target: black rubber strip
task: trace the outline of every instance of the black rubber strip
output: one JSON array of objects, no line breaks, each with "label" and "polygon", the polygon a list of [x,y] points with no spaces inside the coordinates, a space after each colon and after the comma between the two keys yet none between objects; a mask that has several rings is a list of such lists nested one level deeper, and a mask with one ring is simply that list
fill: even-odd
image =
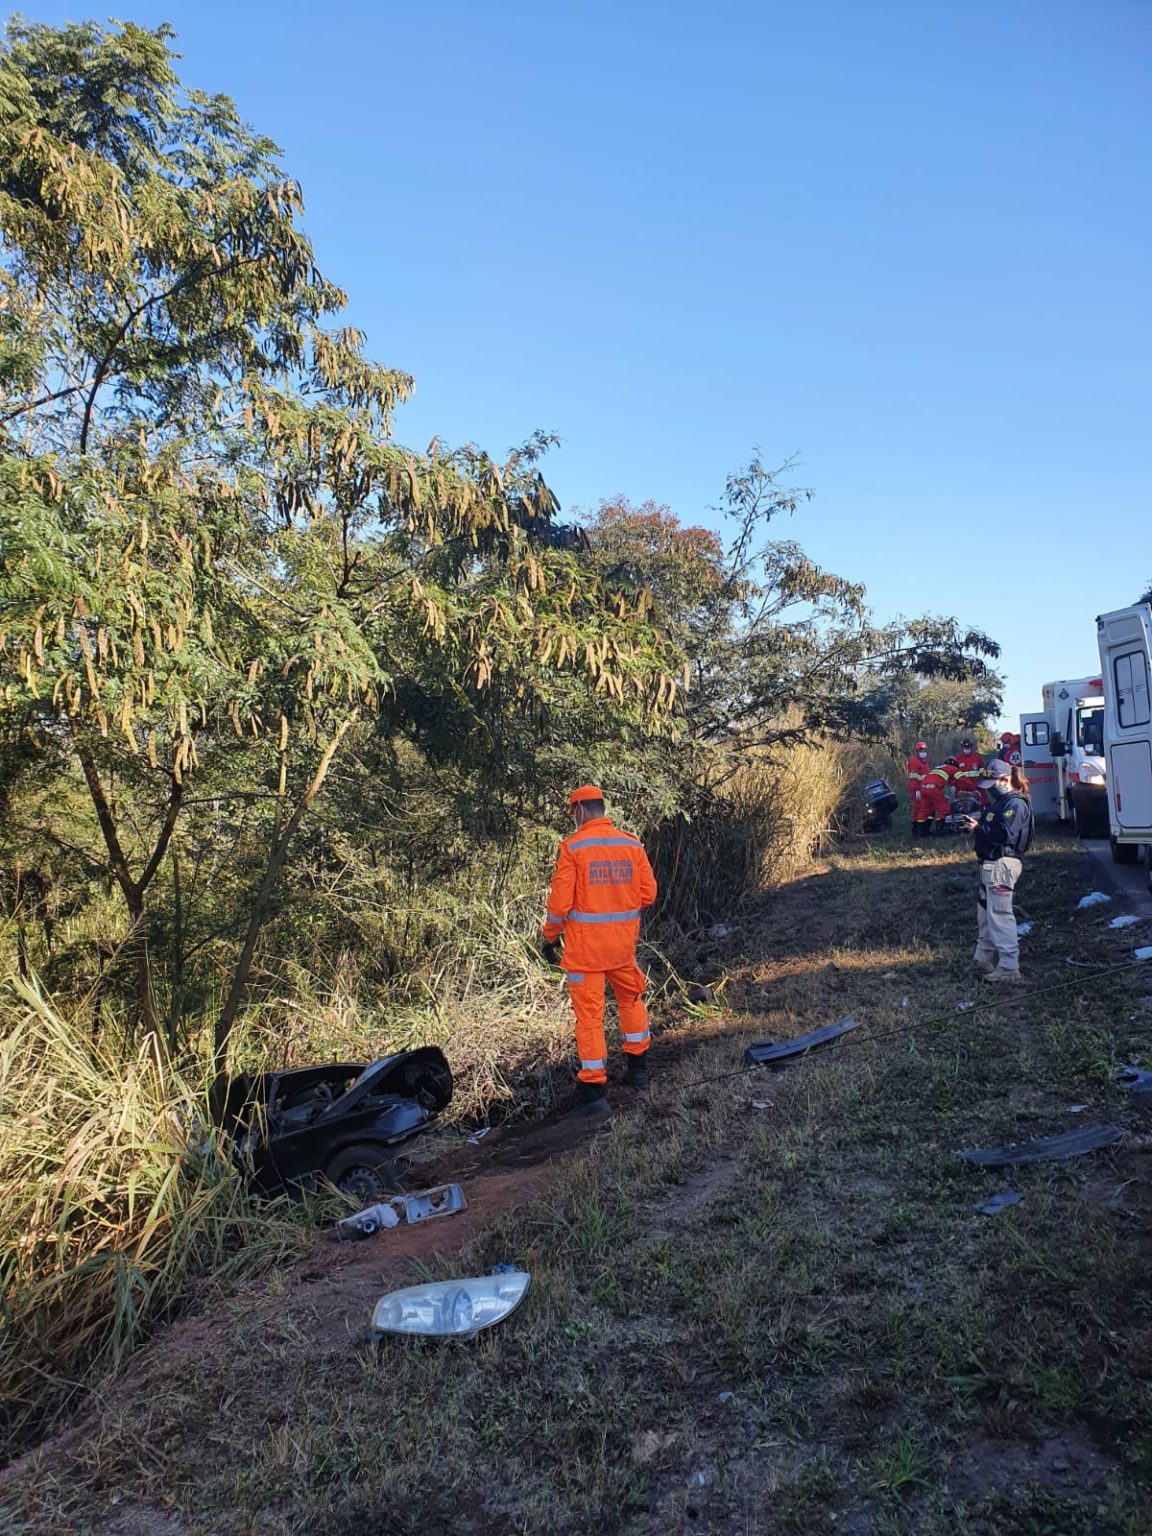
[{"label": "black rubber strip", "polygon": [[986,1148],[957,1151],[956,1156],[964,1161],[983,1166],[998,1166],[1054,1160],[1085,1154],[1114,1144],[1124,1135],[1119,1127],[1108,1125],[1089,1125],[1064,1134],[1032,1141],[1013,1147]]},{"label": "black rubber strip", "polygon": [[763,1042],[749,1046],[744,1053],[744,1060],[751,1065],[768,1064],[803,1054],[814,1048],[827,1043],[859,1027],[858,1021],[848,1016],[808,1034],[780,1043]]}]

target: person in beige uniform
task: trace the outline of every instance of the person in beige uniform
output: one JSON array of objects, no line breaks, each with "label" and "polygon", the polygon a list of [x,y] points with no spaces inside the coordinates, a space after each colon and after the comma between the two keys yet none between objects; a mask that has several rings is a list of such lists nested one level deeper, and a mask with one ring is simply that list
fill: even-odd
[{"label": "person in beige uniform", "polygon": [[978,893],[977,940],[973,960],[987,982],[1020,983],[1019,942],[1013,906],[1014,895],[1023,871],[1023,856],[1033,842],[1033,814],[1030,799],[1014,785],[1013,768],[1004,760],[992,759],[979,783],[989,796],[989,805],[970,823],[974,830],[974,851],[980,863],[980,885]]}]

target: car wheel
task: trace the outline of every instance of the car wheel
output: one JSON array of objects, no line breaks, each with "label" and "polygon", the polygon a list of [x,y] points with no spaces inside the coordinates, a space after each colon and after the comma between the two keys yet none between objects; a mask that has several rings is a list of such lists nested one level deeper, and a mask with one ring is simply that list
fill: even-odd
[{"label": "car wheel", "polygon": [[1146,844],[1143,848],[1144,865],[1150,894],[1152,894],[1152,844]]},{"label": "car wheel", "polygon": [[329,1160],[323,1171],[328,1180],[342,1193],[355,1200],[363,1207],[382,1201],[396,1189],[395,1166],[384,1147],[369,1144],[358,1144],[343,1149]]},{"label": "car wheel", "polygon": [[1111,856],[1114,862],[1120,865],[1130,865],[1137,862],[1140,850],[1140,845],[1129,843],[1119,843],[1114,835],[1110,839]]}]

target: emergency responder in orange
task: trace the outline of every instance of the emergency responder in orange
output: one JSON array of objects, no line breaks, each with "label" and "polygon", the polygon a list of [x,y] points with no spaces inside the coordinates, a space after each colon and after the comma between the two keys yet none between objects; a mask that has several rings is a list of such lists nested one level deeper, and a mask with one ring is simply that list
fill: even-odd
[{"label": "emergency responder in orange", "polygon": [[953,782],[958,772],[958,767],[955,759],[948,759],[925,774],[921,784],[922,828],[920,835],[932,835],[934,818],[937,826],[950,814],[951,807],[945,793],[946,788]]},{"label": "emergency responder in orange", "polygon": [[571,1115],[594,1115],[609,1110],[605,1094],[607,1053],[604,1026],[605,981],[610,982],[616,1001],[630,1086],[640,1090],[648,1086],[649,1020],[642,998],[647,979],[635,960],[641,910],[654,904],[658,887],[640,840],[616,827],[605,815],[603,792],[596,786],[585,785],[573,791],[567,805],[576,829],[561,842],[543,929],[543,953],[555,961],[563,934],[563,967],[576,1020],[576,1037],[579,1060],[577,1099]]},{"label": "emergency responder in orange", "polygon": [[921,824],[925,814],[922,809],[920,791],[924,775],[929,771],[929,761],[927,745],[923,740],[915,743],[913,754],[908,760],[906,769],[907,777],[907,788],[912,809],[912,836],[922,835]]},{"label": "emergency responder in orange", "polygon": [[966,737],[960,741],[960,747],[956,757],[958,771],[955,778],[955,786],[957,790],[973,795],[978,799],[983,799],[983,793],[979,788],[979,780],[984,774],[984,758],[975,748],[975,744],[971,738]]}]

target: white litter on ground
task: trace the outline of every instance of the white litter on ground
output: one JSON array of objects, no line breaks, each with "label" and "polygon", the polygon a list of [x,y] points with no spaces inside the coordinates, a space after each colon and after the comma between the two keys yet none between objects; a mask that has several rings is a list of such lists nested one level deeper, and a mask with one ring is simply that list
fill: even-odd
[{"label": "white litter on ground", "polygon": [[1034,924],[1031,922],[1017,923],[1017,930],[1018,936],[1027,936],[1033,930]]},{"label": "white litter on ground", "polygon": [[1110,902],[1111,898],[1109,895],[1098,891],[1093,891],[1081,898],[1077,904],[1078,909],[1082,909]]},{"label": "white litter on ground", "polygon": [[1152,946],[1145,946],[1134,949],[1133,954],[1136,960],[1144,961],[1152,959]]},{"label": "white litter on ground", "polygon": [[1135,915],[1121,915],[1113,919],[1108,925],[1110,929],[1122,929],[1133,925],[1139,922],[1140,918]]}]

